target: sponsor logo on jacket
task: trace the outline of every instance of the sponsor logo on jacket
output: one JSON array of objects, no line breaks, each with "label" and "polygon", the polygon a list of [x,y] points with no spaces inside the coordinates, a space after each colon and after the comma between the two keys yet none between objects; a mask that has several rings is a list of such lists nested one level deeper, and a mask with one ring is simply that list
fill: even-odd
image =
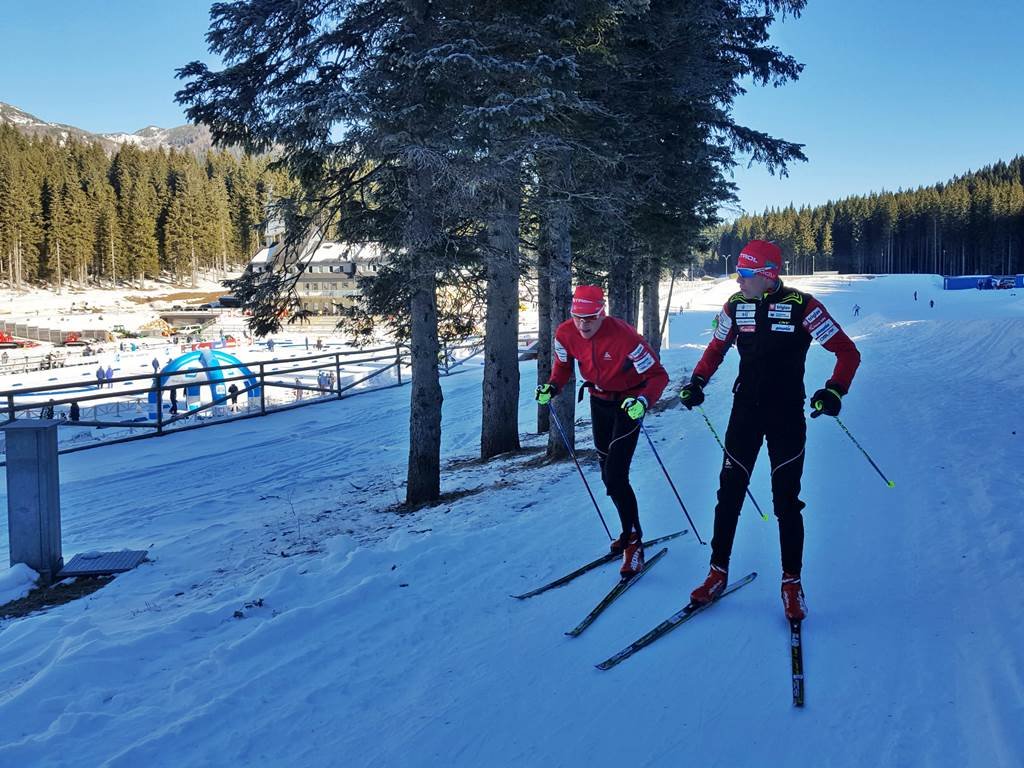
[{"label": "sponsor logo on jacket", "polygon": [[727,311],[723,309],[718,316],[718,320],[715,332],[715,338],[721,341],[725,341],[732,327],[732,320]]},{"label": "sponsor logo on jacket", "polygon": [[647,350],[643,344],[639,344],[629,355],[631,361],[638,374],[642,374],[654,365],[655,361],[653,355]]},{"label": "sponsor logo on jacket", "polygon": [[818,341],[818,343],[823,345],[835,335],[839,330],[838,326],[829,318],[819,324],[810,331],[812,336]]},{"label": "sponsor logo on jacket", "polygon": [[563,344],[556,337],[554,343],[554,351],[556,356],[561,363],[567,363],[568,359],[568,354]]}]

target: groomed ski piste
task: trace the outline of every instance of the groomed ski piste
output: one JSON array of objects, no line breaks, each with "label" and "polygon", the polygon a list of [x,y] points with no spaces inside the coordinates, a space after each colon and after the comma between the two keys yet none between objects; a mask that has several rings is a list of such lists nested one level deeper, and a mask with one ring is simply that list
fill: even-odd
[{"label": "groomed ski piste", "polygon": [[[943,291],[936,276],[818,277],[786,281],[819,297],[855,340],[864,358],[840,418],[896,486],[889,489],[833,419],[809,420],[803,492],[807,533],[803,577],[810,613],[803,627],[806,707],[792,707],[788,624],[782,614],[777,526],[745,505],[731,565],[735,577],[757,570],[759,578],[606,673],[593,667],[680,609],[707,571],[709,551],[691,533],[669,542],[667,557],[577,638],[564,636],[618,579],[614,563],[526,601],[509,598],[545,583],[604,553],[608,540],[572,463],[538,466],[535,452],[478,464],[482,368],[475,366],[443,379],[443,504],[401,516],[386,510],[404,499],[409,389],[403,387],[208,429],[66,455],[60,466],[65,557],[90,550],[148,549],[151,560],[87,597],[26,617],[0,621],[0,766],[680,766],[724,767],[1017,766],[1024,764],[1024,507],[1022,380],[1024,372],[1024,295],[1019,291]],[[700,415],[674,405],[648,415],[647,427],[705,541],[710,538],[721,453]],[[690,309],[672,316],[671,346],[662,356],[673,380],[664,398],[671,403],[710,337],[710,319],[735,286],[723,280],[689,299]],[[631,472],[648,538],[689,527],[649,446],[641,438]],[[724,433],[738,357],[733,349],[707,390],[706,413]],[[537,365],[523,362],[520,422],[524,447],[540,449],[532,397]],[[610,525],[615,518],[589,448],[587,403],[577,410],[584,468]],[[25,591],[23,567],[8,569],[5,525],[0,534],[0,603]],[[810,393],[828,378],[835,358],[815,344],[808,355],[806,383]],[[764,510],[771,506],[767,456],[762,452],[750,487]]]}]

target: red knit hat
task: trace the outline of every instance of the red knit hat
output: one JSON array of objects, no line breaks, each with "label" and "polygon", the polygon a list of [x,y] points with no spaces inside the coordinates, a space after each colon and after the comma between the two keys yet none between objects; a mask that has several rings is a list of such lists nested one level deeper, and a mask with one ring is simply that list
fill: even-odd
[{"label": "red knit hat", "polygon": [[779,270],[782,260],[781,250],[776,244],[762,240],[755,239],[748,242],[739,255],[737,263],[737,269],[741,268],[758,270],[759,273],[770,279],[778,278]]},{"label": "red knit hat", "polygon": [[581,316],[588,316],[595,315],[603,311],[604,307],[604,296],[602,288],[598,286],[588,285],[581,285],[576,287],[574,293],[570,312],[572,315]]}]

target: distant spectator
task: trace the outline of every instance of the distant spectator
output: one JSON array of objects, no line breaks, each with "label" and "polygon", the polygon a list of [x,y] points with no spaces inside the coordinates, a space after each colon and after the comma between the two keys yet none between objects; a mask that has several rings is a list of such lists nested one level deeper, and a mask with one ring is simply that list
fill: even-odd
[{"label": "distant spectator", "polygon": [[106,375],[105,370],[101,364],[96,371],[96,376],[98,388],[102,388]]},{"label": "distant spectator", "polygon": [[270,338],[267,342],[267,348],[269,352],[273,352],[274,350],[274,340]]},{"label": "distant spectator", "polygon": [[9,360],[9,356],[7,352],[6,351],[1,354],[0,355],[0,363],[7,365],[5,364],[7,364]]},{"label": "distant spectator", "polygon": [[80,421],[80,407],[77,401],[72,401],[69,411],[69,417],[72,422],[76,422]]},{"label": "distant spectator", "polygon": [[239,389],[236,383],[232,383],[229,387],[228,390],[231,402],[230,408],[233,412],[238,410],[238,401]]},{"label": "distant spectator", "polygon": [[302,384],[300,378],[296,377],[295,382],[295,400],[302,400],[303,396]]},{"label": "distant spectator", "polygon": [[318,338],[316,342],[316,348],[318,351],[323,349],[324,346],[322,338]]},{"label": "distant spectator", "polygon": [[859,313],[861,308],[858,303],[853,306],[853,311],[854,317],[859,317]]},{"label": "distant spectator", "polygon": [[157,357],[154,357],[151,363],[155,373],[159,372],[160,363]]},{"label": "distant spectator", "polygon": [[54,419],[54,401],[50,400],[46,406],[41,410],[41,419]]},{"label": "distant spectator", "polygon": [[108,388],[113,388],[114,386],[112,379],[113,379],[114,373],[112,367],[108,365],[106,369],[105,376],[107,383]]},{"label": "distant spectator", "polygon": [[308,351],[309,349],[309,341],[308,336],[306,336],[304,341],[305,343],[305,350]]},{"label": "distant spectator", "polygon": [[178,404],[176,390],[175,386],[169,389],[170,409],[170,413],[173,415],[178,413]]}]

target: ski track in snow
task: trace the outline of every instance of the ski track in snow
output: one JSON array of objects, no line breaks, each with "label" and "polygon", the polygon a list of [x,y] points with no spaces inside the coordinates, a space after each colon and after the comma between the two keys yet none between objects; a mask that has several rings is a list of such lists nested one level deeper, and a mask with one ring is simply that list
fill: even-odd
[{"label": "ski track in snow", "polygon": [[[543,584],[605,551],[607,538],[572,463],[537,467],[535,451],[477,464],[481,374],[478,366],[444,379],[443,491],[477,490],[434,507],[399,515],[387,510],[404,498],[408,389],[394,389],[216,427],[66,455],[61,460],[64,556],[91,549],[149,548],[151,560],[90,596],[27,618],[0,621],[0,766],[279,766],[771,766],[1017,766],[1024,764],[1021,588],[1024,584],[1020,393],[1024,336],[1024,299],[1015,291],[945,293],[932,275],[867,278],[820,277],[792,280],[821,298],[858,344],[864,359],[840,418],[897,486],[889,489],[839,427],[826,417],[810,420],[802,497],[807,504],[804,579],[810,613],[804,629],[807,707],[790,707],[787,625],[779,601],[778,528],[744,507],[732,562],[733,578],[757,569],[758,579],[607,673],[592,667],[680,608],[707,570],[708,550],[690,533],[669,543],[666,559],[578,638],[564,637],[615,581],[611,564],[535,598],[517,602],[507,596]],[[710,538],[721,453],[699,414],[673,406],[649,415],[646,426],[705,541]],[[674,378],[664,397],[670,401],[709,339],[709,320],[733,288],[724,282],[686,297],[693,309],[673,316],[666,366]],[[643,437],[631,471],[647,536],[689,527]],[[738,356],[733,349],[707,390],[706,412],[724,435]],[[532,395],[537,365],[523,362],[520,419],[524,447],[539,449]],[[583,466],[609,527],[618,520],[602,489],[586,426],[578,428]],[[807,356],[808,393],[827,379],[835,359],[815,344]],[[771,511],[767,454],[762,451],[750,488],[763,509]]]}]

